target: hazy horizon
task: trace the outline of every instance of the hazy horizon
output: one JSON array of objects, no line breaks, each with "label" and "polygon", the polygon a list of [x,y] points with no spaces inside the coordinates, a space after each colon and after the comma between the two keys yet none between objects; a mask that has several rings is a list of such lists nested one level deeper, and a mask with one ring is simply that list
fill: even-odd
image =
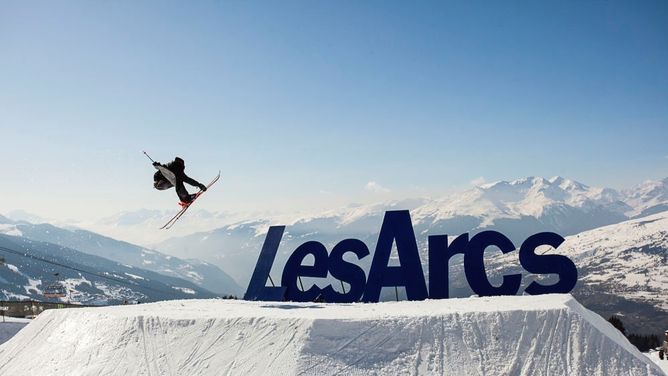
[{"label": "hazy horizon", "polygon": [[[637,182],[630,182],[630,186],[621,188],[598,186],[564,176],[556,175],[552,176],[529,176],[489,181],[481,177],[473,180],[461,186],[454,187],[438,192],[416,191],[414,195],[409,195],[391,191],[379,191],[384,187],[364,187],[368,191],[376,191],[366,200],[353,200],[339,203],[331,202],[329,206],[307,208],[281,209],[274,208],[239,210],[232,210],[209,208],[205,200],[191,208],[192,212],[198,211],[211,213],[224,216],[226,220],[220,223],[226,224],[256,220],[281,220],[289,222],[304,216],[321,215],[325,213],[342,209],[364,206],[382,205],[394,202],[420,199],[437,200],[459,195],[473,188],[489,186],[502,182],[512,182],[529,178],[550,179],[559,177],[572,180],[594,189],[610,188],[620,192],[631,190],[645,183],[662,181],[668,178],[648,179]],[[39,213],[21,208],[17,208],[1,211],[0,214],[14,220],[24,220],[36,224],[35,220],[57,223],[63,225],[90,225],[113,218],[119,215],[150,211],[171,212],[177,210],[170,206],[166,208],[150,207],[140,207],[129,210],[118,210],[96,216],[80,218],[61,216],[46,216]]]}]

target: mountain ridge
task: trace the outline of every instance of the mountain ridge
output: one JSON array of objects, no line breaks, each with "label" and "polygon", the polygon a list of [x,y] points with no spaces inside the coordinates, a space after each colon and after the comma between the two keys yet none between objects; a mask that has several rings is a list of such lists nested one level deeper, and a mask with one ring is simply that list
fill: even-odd
[{"label": "mountain ridge", "polygon": [[65,229],[47,223],[37,224],[32,224],[25,221],[19,221],[12,224],[0,225],[0,232],[7,235],[20,236],[33,240],[48,242],[121,263],[153,271],[165,275],[188,280],[208,290],[224,295],[240,295],[242,291],[241,287],[220,268],[200,260],[184,260],[173,256],[165,255],[157,251],[115,239],[86,230],[78,229]]},{"label": "mountain ridge", "polygon": [[[27,238],[0,234],[0,252],[5,260],[0,266],[0,299],[27,299],[55,301],[70,301],[83,304],[119,304],[129,301],[155,301],[168,299],[213,298],[215,294],[185,280],[167,276],[115,262],[96,256],[83,253],[76,250],[51,243],[32,240]],[[46,298],[43,293],[50,289],[49,285],[54,284],[64,287],[65,296],[58,298]]]}]

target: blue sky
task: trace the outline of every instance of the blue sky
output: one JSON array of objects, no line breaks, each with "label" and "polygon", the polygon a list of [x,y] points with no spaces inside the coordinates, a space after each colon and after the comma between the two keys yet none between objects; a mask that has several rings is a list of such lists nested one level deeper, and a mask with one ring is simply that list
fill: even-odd
[{"label": "blue sky", "polygon": [[151,186],[153,170],[141,150],[164,162],[178,155],[185,159],[191,176],[205,182],[222,169],[222,183],[208,196],[206,206],[213,210],[284,210],[334,207],[347,203],[448,192],[481,177],[489,181],[530,176],[564,175],[594,186],[628,187],[644,180],[668,177],[668,3],[663,1],[421,2],[362,1],[141,1],[89,1],[45,2],[3,1],[0,7],[0,156],[5,163],[0,188],[0,214],[19,208],[42,215],[66,218],[92,218],[139,207],[170,208],[177,204],[174,192],[156,192]]}]

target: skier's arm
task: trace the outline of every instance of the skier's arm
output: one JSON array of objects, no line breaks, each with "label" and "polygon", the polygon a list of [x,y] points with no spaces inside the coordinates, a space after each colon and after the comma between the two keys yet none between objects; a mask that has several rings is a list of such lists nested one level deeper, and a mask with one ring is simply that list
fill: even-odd
[{"label": "skier's arm", "polygon": [[183,180],[184,182],[189,184],[189,185],[197,187],[203,191],[206,191],[206,186],[205,186],[202,184],[191,178],[184,173],[183,176]]}]

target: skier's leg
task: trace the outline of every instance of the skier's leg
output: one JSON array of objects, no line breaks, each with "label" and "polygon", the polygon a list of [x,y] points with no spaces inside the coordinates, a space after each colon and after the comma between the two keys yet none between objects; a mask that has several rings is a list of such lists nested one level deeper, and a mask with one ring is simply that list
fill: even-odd
[{"label": "skier's leg", "polygon": [[192,201],[192,197],[191,196],[186,189],[182,180],[177,180],[175,186],[176,192],[180,200],[185,203],[188,203]]}]

